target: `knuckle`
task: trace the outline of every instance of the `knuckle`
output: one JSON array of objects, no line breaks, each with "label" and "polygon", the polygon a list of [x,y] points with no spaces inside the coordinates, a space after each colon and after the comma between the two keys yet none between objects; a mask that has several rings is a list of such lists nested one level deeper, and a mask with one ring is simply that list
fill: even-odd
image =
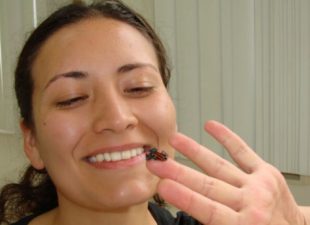
[{"label": "knuckle", "polygon": [[194,198],[194,194],[192,193],[188,196],[188,200],[187,203],[184,207],[184,211],[187,212],[189,212],[191,208],[192,204],[193,206],[195,201]]},{"label": "knuckle", "polygon": [[227,166],[227,162],[223,159],[221,158],[217,158],[215,162],[214,172],[214,176],[217,176],[222,173],[223,169]]},{"label": "knuckle", "polygon": [[207,225],[216,224],[214,223],[215,221],[216,215],[218,212],[217,213],[218,209],[218,208],[217,204],[214,204],[210,205],[209,209],[209,213],[207,214],[206,223],[203,224]]},{"label": "knuckle", "polygon": [[185,170],[182,166],[178,166],[178,167],[174,176],[174,180],[178,182],[181,182],[182,184],[182,180],[185,174]]},{"label": "knuckle", "polygon": [[201,159],[201,154],[204,150],[204,146],[198,144],[194,147],[196,148],[193,148],[193,153],[192,151],[193,155],[193,161],[200,161]]},{"label": "knuckle", "polygon": [[245,153],[247,153],[248,149],[248,146],[246,144],[242,143],[240,144],[238,144],[235,148],[235,150],[231,153],[236,157],[242,155]]},{"label": "knuckle", "polygon": [[241,211],[243,208],[245,204],[245,195],[244,191],[240,190],[240,192],[238,194],[238,198],[235,198],[233,202],[232,203],[232,208],[237,212]]},{"label": "knuckle", "polygon": [[209,196],[211,191],[213,190],[216,185],[216,181],[213,179],[204,178],[203,180],[202,178],[202,182],[200,190],[201,190],[200,193],[205,196]]},{"label": "knuckle", "polygon": [[270,215],[263,210],[258,208],[254,208],[254,207],[250,209],[248,213],[248,217],[251,222],[249,223],[252,224],[259,225],[266,224],[269,219]]}]

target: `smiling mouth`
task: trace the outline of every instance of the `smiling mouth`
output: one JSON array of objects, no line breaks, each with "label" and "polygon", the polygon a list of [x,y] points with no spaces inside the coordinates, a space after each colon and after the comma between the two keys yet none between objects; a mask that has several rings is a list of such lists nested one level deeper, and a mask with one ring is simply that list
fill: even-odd
[{"label": "smiling mouth", "polygon": [[143,147],[136,147],[138,148],[134,148],[123,151],[115,152],[110,152],[100,153],[86,158],[89,163],[112,162],[120,161],[124,160],[128,160],[137,156],[144,154],[145,150]]}]

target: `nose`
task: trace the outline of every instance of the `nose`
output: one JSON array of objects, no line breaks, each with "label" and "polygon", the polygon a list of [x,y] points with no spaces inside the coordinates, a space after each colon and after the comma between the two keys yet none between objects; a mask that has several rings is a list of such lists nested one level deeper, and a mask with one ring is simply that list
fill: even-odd
[{"label": "nose", "polygon": [[124,98],[115,93],[114,94],[110,94],[102,99],[97,101],[94,114],[95,114],[94,122],[93,126],[96,133],[100,133],[106,131],[118,133],[135,128],[138,122],[137,118],[134,114],[130,105],[128,101]]}]

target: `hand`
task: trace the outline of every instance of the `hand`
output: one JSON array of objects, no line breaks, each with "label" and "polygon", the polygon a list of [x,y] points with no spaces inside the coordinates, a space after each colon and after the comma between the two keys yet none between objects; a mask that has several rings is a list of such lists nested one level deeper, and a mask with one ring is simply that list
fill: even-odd
[{"label": "hand", "polygon": [[205,174],[182,165],[171,159],[164,162],[150,160],[147,164],[150,171],[162,178],[158,185],[158,192],[167,202],[188,213],[205,225],[305,225],[304,217],[290,192],[285,180],[279,171],[256,155],[243,140],[223,125],[214,121],[206,122],[205,130],[226,148],[233,160],[236,162],[237,166],[220,157],[205,147],[200,145],[191,139],[181,134],[174,135],[171,139],[170,144],[181,153],[187,157],[200,167]]}]

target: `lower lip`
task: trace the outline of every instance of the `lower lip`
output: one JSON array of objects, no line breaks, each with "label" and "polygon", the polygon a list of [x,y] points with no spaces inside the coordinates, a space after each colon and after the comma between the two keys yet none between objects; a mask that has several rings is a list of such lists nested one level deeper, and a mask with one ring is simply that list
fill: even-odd
[{"label": "lower lip", "polygon": [[97,169],[122,169],[132,167],[136,165],[141,163],[141,162],[145,161],[145,153],[142,154],[137,156],[129,159],[117,161],[105,161],[93,163],[89,163],[88,161],[89,164]]}]

